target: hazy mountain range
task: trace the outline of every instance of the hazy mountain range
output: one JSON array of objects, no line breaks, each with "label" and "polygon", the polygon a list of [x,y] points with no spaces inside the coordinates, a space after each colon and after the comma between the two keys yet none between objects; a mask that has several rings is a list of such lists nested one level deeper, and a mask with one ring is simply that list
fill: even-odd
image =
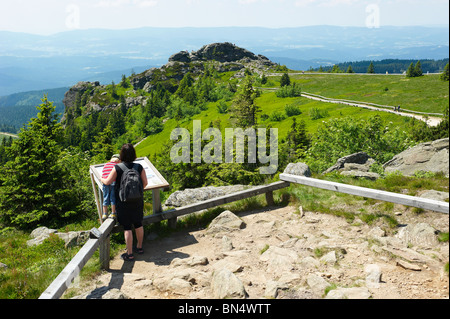
[{"label": "hazy mountain range", "polygon": [[275,62],[286,65],[292,69],[304,70],[348,61],[394,59],[441,59],[449,57],[449,27],[383,27],[376,29],[354,27],[312,26],[308,27],[274,29],[268,28],[234,27],[212,28],[144,28],[124,30],[102,30],[98,29],[69,31],[47,36],[0,31],[0,96],[20,92],[72,86],[79,81],[99,81],[103,84],[120,81],[121,74],[129,75],[133,69],[137,73],[152,67],[157,67],[165,64],[171,55],[182,50],[197,50],[205,44],[217,42],[231,42],[255,53],[264,55]]}]

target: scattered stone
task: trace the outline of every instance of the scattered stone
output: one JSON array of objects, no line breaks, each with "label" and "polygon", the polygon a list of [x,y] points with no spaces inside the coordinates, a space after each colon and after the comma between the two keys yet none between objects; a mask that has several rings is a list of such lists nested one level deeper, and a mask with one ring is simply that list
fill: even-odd
[{"label": "scattered stone", "polygon": [[183,258],[185,259],[178,258],[174,258],[169,266],[173,267],[184,266],[192,267],[200,265],[207,265],[208,263],[208,259],[207,257],[199,256],[191,256],[193,257]]},{"label": "scattered stone", "polygon": [[172,278],[167,287],[167,290],[169,290],[173,293],[178,294],[185,295],[189,294],[192,290],[192,288],[191,283],[183,279],[179,278]]},{"label": "scattered stone", "polygon": [[336,253],[334,250],[329,252],[320,258],[320,262],[327,265],[333,265],[337,262]]},{"label": "scattered stone", "polygon": [[279,272],[280,271],[289,271],[293,269],[295,263],[298,262],[298,256],[297,252],[289,249],[277,247],[275,246],[271,246],[261,255],[259,259],[268,263],[268,269]]},{"label": "scattered stone", "polygon": [[211,235],[218,233],[222,231],[227,231],[227,232],[244,228],[245,224],[243,220],[228,210],[223,212],[212,221],[208,227],[206,233]]},{"label": "scattered stone", "polygon": [[377,226],[373,227],[368,233],[369,238],[385,237],[386,236],[386,232],[384,230]]},{"label": "scattered stone", "polygon": [[277,281],[270,280],[266,283],[265,296],[267,298],[277,298],[279,288],[280,289],[288,289],[288,286],[284,283]]},{"label": "scattered stone", "polygon": [[330,291],[327,295],[325,299],[368,299],[371,297],[371,293],[369,291],[367,287],[354,287],[350,288],[338,288]]},{"label": "scattered stone", "polygon": [[419,223],[417,224],[410,224],[405,227],[402,227],[397,234],[396,237],[400,239],[406,245],[404,246],[412,245],[420,247],[436,247],[439,243],[437,236],[437,231],[433,227],[426,223]]},{"label": "scattered stone", "polygon": [[223,236],[222,239],[222,249],[225,251],[230,251],[234,249],[233,244],[230,238],[226,236]]},{"label": "scattered stone", "polygon": [[316,259],[310,256],[303,258],[300,262],[301,267],[307,269],[314,269],[319,267],[320,266],[320,262]]},{"label": "scattered stone", "polygon": [[417,265],[407,262],[403,260],[399,260],[399,258],[396,262],[396,265],[408,270],[419,271],[423,270]]},{"label": "scattered stone", "polygon": [[124,299],[131,299],[117,288],[114,288],[109,290],[100,298],[103,299]]},{"label": "scattered stone", "polygon": [[215,271],[212,278],[211,287],[213,294],[214,298],[218,299],[233,298],[237,298],[242,299],[247,297],[248,295],[241,280],[235,275],[227,269],[222,268],[221,270]]},{"label": "scattered stone", "polygon": [[380,287],[381,277],[382,274],[381,269],[378,265],[374,264],[370,264],[365,266],[366,278],[366,286],[369,288],[378,288]]},{"label": "scattered stone", "polygon": [[226,269],[234,273],[236,272],[240,272],[243,270],[243,266],[235,263],[229,260],[225,259],[224,259],[217,262],[213,265],[213,268],[217,270],[224,269]]},{"label": "scattered stone", "polygon": [[324,279],[320,276],[314,274],[310,274],[306,279],[307,283],[311,289],[316,295],[321,296],[324,294],[326,288],[330,286],[330,283],[329,283]]}]

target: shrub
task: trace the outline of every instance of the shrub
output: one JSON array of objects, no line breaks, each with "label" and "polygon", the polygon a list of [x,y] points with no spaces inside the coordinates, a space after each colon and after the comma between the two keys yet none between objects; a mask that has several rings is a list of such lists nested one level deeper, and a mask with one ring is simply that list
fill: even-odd
[{"label": "shrub", "polygon": [[285,119],[286,117],[286,115],[278,111],[274,111],[270,116],[270,120],[272,121],[279,122]]},{"label": "shrub", "polygon": [[289,117],[298,115],[302,114],[301,110],[300,109],[297,105],[293,104],[287,104],[285,107],[286,116]]},{"label": "shrub", "polygon": [[328,117],[328,111],[326,110],[321,110],[317,108],[312,108],[309,114],[311,119],[314,120],[320,119],[323,118]]},{"label": "shrub", "polygon": [[294,83],[292,84],[283,86],[276,92],[276,96],[280,98],[294,97],[298,97],[301,96],[301,88]]}]

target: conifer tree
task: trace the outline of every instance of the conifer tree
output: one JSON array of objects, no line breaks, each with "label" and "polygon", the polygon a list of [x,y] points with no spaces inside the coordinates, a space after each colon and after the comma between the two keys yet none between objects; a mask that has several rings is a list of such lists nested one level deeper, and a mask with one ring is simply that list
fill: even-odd
[{"label": "conifer tree", "polygon": [[411,63],[407,71],[406,72],[406,76],[409,77],[413,77],[415,76],[415,72],[414,65],[415,64]]},{"label": "conifer tree", "polygon": [[237,126],[243,128],[243,129],[256,126],[257,122],[257,113],[260,112],[260,108],[255,104],[255,100],[257,96],[257,93],[253,87],[253,81],[251,77],[247,76],[242,82],[234,99],[231,109],[232,114],[232,118],[236,121]]},{"label": "conifer tree", "polygon": [[423,75],[421,64],[420,59],[416,64],[414,70],[414,75],[415,77],[419,77]]},{"label": "conifer tree", "polygon": [[39,112],[36,118],[31,119],[27,126],[22,129],[19,136],[8,150],[8,156],[13,159],[6,163],[0,173],[0,221],[5,225],[23,228],[29,228],[48,223],[53,223],[73,208],[70,201],[70,191],[65,184],[67,173],[66,169],[57,164],[62,151],[61,146],[63,135],[63,129],[58,120],[53,103],[48,101],[47,96],[43,96],[42,103],[38,108]]},{"label": "conifer tree", "polygon": [[367,73],[372,74],[376,73],[375,72],[375,71],[374,67],[373,62],[371,62],[368,68],[368,69]]},{"label": "conifer tree", "polygon": [[281,87],[290,85],[290,78],[288,74],[286,73],[284,73],[281,78],[280,83],[280,85]]},{"label": "conifer tree", "polygon": [[440,75],[440,79],[443,81],[449,81],[449,63],[447,63],[442,74]]}]

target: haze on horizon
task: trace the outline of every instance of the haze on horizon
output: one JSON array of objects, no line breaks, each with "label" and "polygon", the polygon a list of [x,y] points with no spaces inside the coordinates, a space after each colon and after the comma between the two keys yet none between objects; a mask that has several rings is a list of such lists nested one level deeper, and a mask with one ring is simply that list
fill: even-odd
[{"label": "haze on horizon", "polygon": [[276,28],[320,25],[351,26],[374,28],[386,26],[449,26],[449,0],[430,0],[426,1],[414,0],[93,0],[20,0],[12,1],[0,0],[0,31],[8,31],[47,35],[78,29],[131,29],[145,27],[227,27],[231,26],[244,27],[261,27]]}]

